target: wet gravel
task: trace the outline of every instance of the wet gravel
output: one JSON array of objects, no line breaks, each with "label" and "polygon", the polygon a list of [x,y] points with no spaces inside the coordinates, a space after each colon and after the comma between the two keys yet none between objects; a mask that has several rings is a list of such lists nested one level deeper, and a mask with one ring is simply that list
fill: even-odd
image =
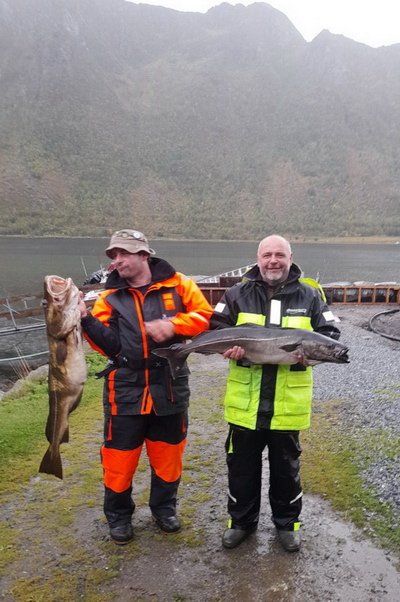
[{"label": "wet gravel", "polygon": [[[393,508],[397,516],[397,526],[400,526],[400,472],[399,451],[400,423],[400,342],[385,338],[368,329],[370,318],[386,307],[368,306],[364,307],[332,306],[333,311],[340,319],[341,341],[349,346],[350,365],[346,366],[330,365],[320,365],[314,371],[314,399],[319,400],[342,400],[340,412],[341,427],[353,438],[362,444],[364,442],[370,445],[376,458],[362,474],[366,485],[377,493],[380,500],[388,502]],[[379,321],[379,329],[391,335],[400,337],[400,312],[384,315]],[[393,457],[388,457],[388,446],[393,449]]]}]

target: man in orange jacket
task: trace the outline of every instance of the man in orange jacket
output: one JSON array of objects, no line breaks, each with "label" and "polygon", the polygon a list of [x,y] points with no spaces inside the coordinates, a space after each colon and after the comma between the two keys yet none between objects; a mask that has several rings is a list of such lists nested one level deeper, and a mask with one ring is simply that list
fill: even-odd
[{"label": "man in orange jacket", "polygon": [[152,349],[194,336],[207,329],[212,309],[196,284],[190,279],[179,273],[163,259],[152,257],[155,253],[149,246],[147,238],[140,231],[125,229],[114,233],[106,250],[107,256],[112,259],[115,268],[108,277],[105,288],[89,314],[82,300],[81,307],[82,325],[86,338],[92,347],[110,359],[103,373],[105,380],[103,399],[105,417],[104,430],[104,441],[101,451],[105,487],[104,510],[109,525],[111,538],[117,544],[127,544],[133,537],[131,518],[135,508],[132,498],[132,482],[138,463],[143,444],[145,444],[151,468],[150,508],[156,524],[167,533],[179,531],[181,525],[176,513],[177,492],[181,476],[188,421],[187,410],[189,402],[188,367],[184,367],[177,378],[172,379],[167,362],[151,353]]}]

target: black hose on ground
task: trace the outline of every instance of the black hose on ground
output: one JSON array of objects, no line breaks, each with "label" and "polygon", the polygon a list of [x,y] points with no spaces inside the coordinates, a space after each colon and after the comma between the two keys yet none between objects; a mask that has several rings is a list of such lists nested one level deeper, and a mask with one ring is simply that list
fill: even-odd
[{"label": "black hose on ground", "polygon": [[389,339],[392,340],[400,342],[400,335],[398,336],[392,336],[380,331],[376,328],[373,325],[373,321],[377,318],[382,315],[394,314],[400,311],[400,309],[390,309],[392,310],[388,310],[380,312],[379,312],[371,317],[369,321],[369,329],[375,333],[381,336]]}]

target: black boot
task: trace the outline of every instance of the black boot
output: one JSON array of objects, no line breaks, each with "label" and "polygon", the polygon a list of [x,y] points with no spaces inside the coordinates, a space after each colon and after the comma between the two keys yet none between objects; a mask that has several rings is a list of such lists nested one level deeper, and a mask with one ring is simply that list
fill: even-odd
[{"label": "black boot", "polygon": [[110,536],[114,543],[118,545],[124,545],[130,542],[133,538],[133,529],[131,523],[125,523],[117,525],[110,526]]},{"label": "black boot", "polygon": [[171,533],[178,532],[181,528],[181,524],[179,519],[176,515],[166,516],[160,516],[153,513],[153,518],[160,529],[167,533]]},{"label": "black boot", "polygon": [[231,549],[236,547],[239,545],[253,533],[257,530],[257,525],[247,529],[237,528],[229,528],[224,531],[222,538],[222,544],[224,548]]},{"label": "black boot", "polygon": [[279,541],[284,549],[289,552],[295,552],[299,550],[301,545],[301,540],[300,531],[294,531],[278,530],[277,532]]}]

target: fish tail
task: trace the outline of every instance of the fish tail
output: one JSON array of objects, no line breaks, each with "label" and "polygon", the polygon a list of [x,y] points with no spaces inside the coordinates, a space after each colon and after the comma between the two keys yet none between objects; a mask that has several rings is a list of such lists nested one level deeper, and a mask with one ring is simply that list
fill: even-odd
[{"label": "fish tail", "polygon": [[56,453],[52,453],[52,446],[49,446],[41,462],[39,469],[39,473],[44,473],[53,475],[63,480],[63,472],[62,467],[61,456],[58,448]]},{"label": "fish tail", "polygon": [[182,350],[182,346],[172,346],[168,348],[157,348],[151,352],[155,354],[166,359],[167,359],[170,368],[171,374],[173,379],[175,379],[179,372],[182,366],[185,362],[189,354],[189,353]]}]

